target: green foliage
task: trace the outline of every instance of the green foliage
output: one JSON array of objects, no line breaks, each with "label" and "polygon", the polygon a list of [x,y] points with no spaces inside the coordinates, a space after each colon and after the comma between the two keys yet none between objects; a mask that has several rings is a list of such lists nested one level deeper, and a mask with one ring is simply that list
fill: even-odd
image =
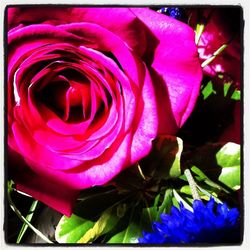
[{"label": "green foliage", "polygon": [[60,221],[56,228],[55,235],[57,242],[62,243],[77,243],[80,238],[81,240],[82,235],[84,235],[87,231],[93,227],[94,223],[94,222],[86,220],[73,214],[70,218],[63,216]]},{"label": "green foliage", "polygon": [[217,144],[209,144],[198,148],[189,154],[187,159],[181,157],[183,150],[182,140],[176,137],[170,136],[158,138],[154,143],[154,148],[149,156],[134,166],[124,171],[105,187],[96,187],[82,192],[74,214],[69,218],[63,216],[56,229],[56,240],[61,243],[90,243],[127,244],[136,243],[143,231],[150,231],[152,221],[159,221],[161,213],[169,213],[173,205],[179,207],[180,202],[188,209],[192,211],[192,193],[188,184],[186,176],[181,174],[183,166],[190,168],[197,187],[198,194],[202,199],[207,200],[212,196],[218,203],[222,202],[222,197],[228,197],[228,199],[234,199],[234,191],[240,187],[240,146],[233,143],[229,143],[225,145]]},{"label": "green foliage", "polygon": [[203,23],[197,23],[196,27],[195,28],[195,43],[198,44],[201,36],[205,27],[205,24]]},{"label": "green foliage", "polygon": [[104,211],[100,217],[88,231],[76,242],[79,243],[86,243],[91,242],[95,239],[104,234],[110,231],[112,228],[117,222],[119,218],[112,210],[113,209],[109,209],[105,211]]},{"label": "green foliage", "polygon": [[226,192],[228,191],[226,190],[217,183],[216,183],[206,176],[203,171],[198,168],[194,166],[191,168],[192,172],[196,174],[196,180],[199,182],[203,182],[207,184],[209,186],[216,189],[220,190],[224,190]]},{"label": "green foliage", "polygon": [[[178,203],[179,204],[182,203],[185,208],[191,211],[193,211],[193,209],[191,205],[189,204],[188,203],[176,190],[173,190],[174,197],[177,202],[178,202],[177,204],[175,203],[176,208]],[[179,205],[178,206],[179,208]]]},{"label": "green foliage", "polygon": [[211,94],[216,94],[216,92],[213,88],[213,84],[212,81],[209,81],[203,88],[201,91],[202,94],[205,101]]},{"label": "green foliage", "polygon": [[117,234],[111,237],[111,239],[106,243],[132,243],[136,242],[136,239],[140,236],[142,228],[140,226],[138,216],[136,212],[136,206],[133,206],[130,212],[129,217],[128,223],[125,229]]},{"label": "green foliage", "polygon": [[237,89],[233,83],[233,81],[228,79],[225,79],[224,75],[218,75],[218,79],[221,80],[217,82],[215,79],[210,80],[206,83],[202,84],[201,89],[201,93],[204,101],[205,100],[209,98],[207,97],[211,97],[211,95],[216,95],[221,97],[222,98],[230,99],[234,101],[240,101],[241,94],[240,90]]},{"label": "green foliage", "polygon": [[156,220],[157,219],[159,219],[160,214],[163,213],[168,213],[170,212],[171,204],[172,206],[172,201],[173,191],[170,189],[166,189],[164,196],[164,198],[162,204],[160,205],[158,211]]},{"label": "green foliage", "polygon": [[[11,180],[7,182],[7,198],[10,206],[13,211],[21,221],[25,224],[38,236],[43,240],[49,244],[54,243],[49,239],[41,232],[30,223],[30,221],[25,218],[17,208],[13,201],[11,197],[11,194],[14,190],[14,182]],[[22,234],[22,229],[21,232]]]},{"label": "green foliage", "polygon": [[198,149],[193,156],[189,161],[196,165],[191,167],[192,171],[195,175],[196,180],[201,183],[205,182],[204,183],[218,191],[222,191],[228,194],[228,188],[235,190],[240,189],[240,145],[233,143],[228,143],[224,145],[214,144],[216,145],[210,144]]},{"label": "green foliage", "polygon": [[173,136],[165,135],[167,136],[160,136],[155,140],[153,144],[153,148],[150,154],[141,161],[141,165],[145,167],[145,171],[146,175],[155,179],[164,179],[175,178],[181,175],[181,171],[180,164],[181,154],[183,150],[183,143],[181,139],[177,137]]},{"label": "green foliage", "polygon": [[227,185],[230,189],[235,187],[229,183],[231,183],[228,178],[228,183],[220,182],[220,178],[230,172],[224,169],[230,169],[234,174],[234,182],[240,185],[240,145],[231,142],[224,145],[222,144],[208,144],[198,148],[189,155],[188,163],[191,168],[192,172],[196,174],[196,179],[200,182],[204,182],[208,185],[215,188],[221,190],[223,189],[222,184]]},{"label": "green foliage", "polygon": [[[153,142],[153,146],[149,155],[121,173],[104,187],[95,187],[83,190],[78,198],[77,204],[71,217],[62,216],[56,228],[55,235],[57,243],[71,243],[87,244],[91,243],[126,244],[136,243],[143,231],[151,231],[152,221],[160,221],[160,214],[170,212],[172,206],[179,207],[181,202],[187,209],[192,210],[192,190],[188,184],[187,177],[182,173],[188,168],[192,174],[199,196],[204,200],[208,200],[212,196],[218,204],[225,200],[238,206],[238,198],[235,191],[239,190],[241,185],[241,158],[240,145],[233,143],[228,143],[224,145],[217,143],[206,143],[217,141],[226,127],[232,124],[235,104],[241,100],[241,93],[230,77],[230,71],[224,74],[220,74],[213,78],[204,76],[198,101],[194,110],[184,126],[175,137],[170,135],[158,136]],[[53,243],[31,225],[32,213],[24,218],[11,199],[14,182],[7,182],[7,195],[11,208],[24,223],[17,240],[19,242],[28,227],[48,243]],[[201,66],[205,67],[223,52],[229,45],[224,43],[213,55],[203,62]],[[197,45],[205,27],[204,20],[198,22],[195,28],[195,41]],[[38,202],[36,200],[30,210],[32,211]],[[199,14],[196,18],[200,19]]]},{"label": "green foliage", "polygon": [[217,162],[219,166],[221,166],[222,170],[218,180],[228,187],[232,189],[236,190],[240,188],[240,147],[238,144],[232,143],[227,143],[227,144],[223,146],[219,152],[216,155]]},{"label": "green foliage", "polygon": [[[203,145],[209,142],[213,142],[220,141],[221,136],[222,136],[227,128],[231,125],[238,119],[235,109],[239,104],[241,94],[237,84],[233,81],[229,74],[224,73],[218,75],[215,77],[211,77],[204,75],[201,87],[199,96],[194,109],[191,115],[182,128],[178,132],[177,136],[181,138],[185,143],[195,147]],[[240,130],[240,126],[238,129]]]},{"label": "green foliage", "polygon": [[227,82],[229,83],[224,83],[224,97],[228,97],[233,100],[238,101],[240,101],[241,97],[240,90],[235,89],[233,84],[231,83],[233,82]]},{"label": "green foliage", "polygon": [[[38,202],[37,200],[34,200],[31,205],[29,212],[26,217],[26,220],[30,222],[31,222],[33,216],[37,206]],[[17,238],[17,241],[15,242],[20,243],[24,235],[28,228],[28,225],[25,223],[24,222]]]},{"label": "green foliage", "polygon": [[239,90],[235,90],[231,96],[231,100],[232,99],[236,101],[240,101],[241,97],[241,92]]},{"label": "green foliage", "polygon": [[[240,158],[241,154],[240,149],[240,145],[231,142],[224,145],[222,144],[208,144],[202,147],[200,147],[189,155],[188,164],[185,166],[190,168],[194,176],[195,181],[196,181],[200,196],[204,199],[208,200],[212,196],[217,202],[221,203],[224,199],[229,200],[237,206],[238,201],[237,194],[233,191],[239,190],[241,185],[240,166]],[[188,186],[184,186],[179,190],[185,195],[190,196],[191,193]],[[186,181],[183,175],[179,177],[184,181]]]}]

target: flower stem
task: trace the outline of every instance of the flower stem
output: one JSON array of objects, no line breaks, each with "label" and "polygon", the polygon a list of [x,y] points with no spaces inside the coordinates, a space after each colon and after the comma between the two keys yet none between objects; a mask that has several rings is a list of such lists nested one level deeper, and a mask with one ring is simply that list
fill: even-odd
[{"label": "flower stem", "polygon": [[22,215],[15,205],[12,199],[10,193],[11,195],[12,187],[12,182],[9,182],[8,185],[7,196],[9,203],[9,204],[11,208],[16,214],[22,222],[29,226],[31,230],[32,230],[41,238],[46,242],[49,243],[54,243],[51,241],[43,234],[37,229],[24,217]]},{"label": "flower stem", "polygon": [[199,22],[196,26],[195,33],[195,44],[197,45],[199,42],[201,36],[204,30],[205,26],[203,23],[199,24]]},{"label": "flower stem", "polygon": [[214,52],[212,56],[205,60],[201,65],[202,68],[206,67],[206,66],[212,62],[218,55],[222,53],[223,50],[227,48],[228,44],[223,44],[219,49]]},{"label": "flower stem", "polygon": [[[34,212],[37,206],[38,202],[37,200],[34,200],[26,217],[27,221],[31,222]],[[28,227],[29,226],[25,223],[23,223],[23,225],[21,229],[17,238],[17,239],[16,243],[18,244],[20,243],[22,238],[26,231]]]},{"label": "flower stem", "polygon": [[201,199],[198,193],[197,189],[197,185],[193,178],[193,177],[189,169],[186,169],[184,172],[185,175],[189,184],[194,201],[195,200],[201,200]]},{"label": "flower stem", "polygon": [[137,163],[137,167],[140,174],[143,179],[146,180],[146,179],[145,175],[144,175],[142,170],[139,164],[140,163]]}]

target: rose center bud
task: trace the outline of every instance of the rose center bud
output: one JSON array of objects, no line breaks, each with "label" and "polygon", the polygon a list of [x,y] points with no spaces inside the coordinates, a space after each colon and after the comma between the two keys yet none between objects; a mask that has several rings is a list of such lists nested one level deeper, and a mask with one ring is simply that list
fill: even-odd
[{"label": "rose center bud", "polygon": [[81,107],[82,111],[83,118],[86,119],[90,112],[91,103],[91,99],[90,84],[88,83],[79,83],[72,81],[71,80],[71,85],[66,94],[66,105],[68,104],[70,109],[71,106],[72,108],[77,107]]},{"label": "rose center bud", "polygon": [[[71,80],[69,85],[65,85],[62,81],[61,83],[53,84],[57,87],[50,88],[46,95],[50,97],[50,101],[51,105],[48,105],[57,111],[56,113],[60,114],[59,110],[61,110],[62,114],[61,118],[66,121],[80,121],[89,117],[91,108],[91,96],[90,83],[81,83]],[[45,102],[48,103],[48,101]]]},{"label": "rose center bud", "polygon": [[68,89],[67,93],[68,92],[69,97],[71,106],[78,106],[82,105],[82,97],[86,97],[84,98],[89,99],[89,93],[87,93],[87,89],[89,89],[88,87],[84,87],[84,95],[81,91],[81,88],[77,87],[72,87],[72,86]]}]

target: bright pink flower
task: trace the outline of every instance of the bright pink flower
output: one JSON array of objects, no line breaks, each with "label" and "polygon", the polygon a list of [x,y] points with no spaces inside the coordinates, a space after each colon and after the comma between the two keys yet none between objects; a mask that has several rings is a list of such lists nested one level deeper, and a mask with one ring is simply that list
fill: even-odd
[{"label": "bright pink flower", "polygon": [[30,8],[8,8],[8,143],[11,149],[10,156],[17,152],[19,156],[11,157],[11,164],[13,175],[18,185],[17,187],[65,214],[70,215],[72,205],[78,190],[106,183],[125,168],[134,164],[149,153],[152,141],[159,133],[172,134],[183,124],[193,109],[199,90],[202,75],[196,47],[194,41],[194,31],[187,25],[161,14],[145,8],[72,8],[44,7]]},{"label": "bright pink flower", "polygon": [[[231,78],[235,87],[239,89],[241,84],[241,59],[240,26],[239,19],[240,21],[240,8],[230,8],[232,9],[224,8],[218,8],[220,9],[206,10],[203,13],[205,17],[211,11],[211,15],[202,34],[198,45],[198,49],[200,57],[203,61],[212,56],[214,52],[220,48],[224,44],[228,44],[227,48],[208,65],[203,69],[206,74],[210,76],[214,76],[220,73],[227,75],[227,78]],[[219,139],[221,141],[231,141],[236,143],[240,143],[240,119],[241,115],[240,108],[240,103],[237,103],[233,115],[233,123],[229,126],[226,129]]]},{"label": "bright pink flower", "polygon": [[210,14],[207,13],[211,12],[208,21],[202,34],[198,45],[198,49],[200,57],[203,61],[212,56],[214,52],[220,48],[224,44],[228,44],[228,47],[207,66],[204,68],[204,72],[209,75],[214,76],[219,73],[225,73],[229,75],[238,86],[240,85],[241,67],[241,52],[239,22],[240,9],[230,9],[232,10],[222,8],[221,9],[207,10],[202,13],[206,16]]}]

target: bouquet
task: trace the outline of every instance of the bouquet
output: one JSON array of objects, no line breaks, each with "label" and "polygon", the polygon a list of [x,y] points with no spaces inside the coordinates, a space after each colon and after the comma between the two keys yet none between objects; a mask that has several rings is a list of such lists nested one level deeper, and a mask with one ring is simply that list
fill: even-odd
[{"label": "bouquet", "polygon": [[6,87],[7,165],[6,196],[9,204],[6,219],[6,242],[13,244],[45,243],[50,244],[137,244],[141,245],[240,244],[242,240],[241,144],[241,107],[240,94],[242,70],[241,62],[242,10],[237,6],[219,8],[215,7],[186,7],[164,6],[139,7],[63,6],[47,5],[19,6],[6,6]]}]

